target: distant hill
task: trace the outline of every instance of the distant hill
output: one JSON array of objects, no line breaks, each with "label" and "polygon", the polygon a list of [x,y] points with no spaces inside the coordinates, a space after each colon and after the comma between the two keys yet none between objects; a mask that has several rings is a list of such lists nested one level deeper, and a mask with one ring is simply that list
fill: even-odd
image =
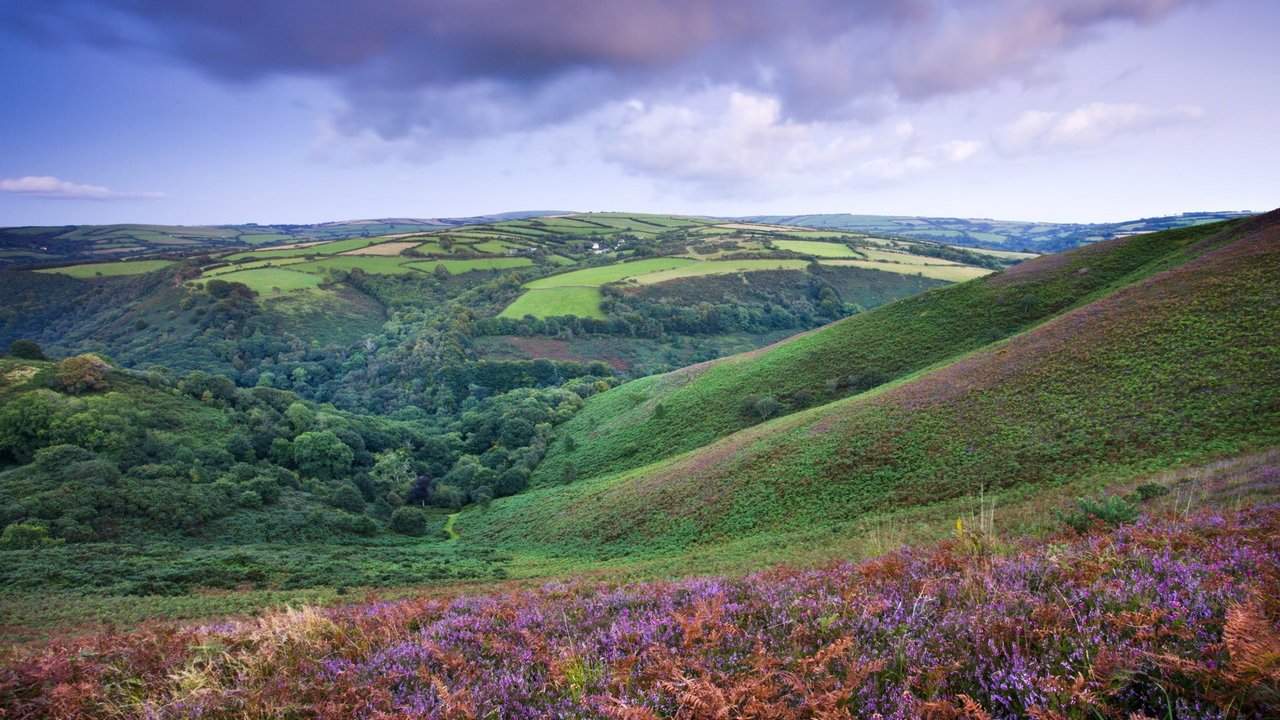
[{"label": "distant hill", "polygon": [[1041,253],[1061,251],[1092,242],[1135,233],[1148,232],[1196,225],[1249,216],[1249,211],[1220,211],[1216,212],[1190,212],[1179,215],[1149,218],[1112,223],[1080,224],[927,217],[832,214],[747,216],[740,219],[753,222],[772,223],[922,239],[965,246]]},{"label": "distant hill", "polygon": [[246,248],[303,241],[329,240],[437,230],[456,226],[489,223],[558,214],[554,211],[519,211],[472,217],[421,219],[370,219],[312,224],[256,224],[193,226],[177,226],[141,224],[0,227],[0,266],[15,264],[43,264],[70,261],[100,261],[154,254],[167,254],[240,247]]}]

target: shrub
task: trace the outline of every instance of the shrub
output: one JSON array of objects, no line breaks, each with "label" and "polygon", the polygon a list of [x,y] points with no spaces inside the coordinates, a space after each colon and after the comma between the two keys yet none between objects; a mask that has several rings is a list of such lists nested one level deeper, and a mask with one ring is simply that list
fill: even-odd
[{"label": "shrub", "polygon": [[427,531],[427,516],[421,509],[409,506],[402,506],[393,512],[391,518],[391,527],[395,532],[405,535],[416,537],[422,536]]},{"label": "shrub", "polygon": [[48,528],[43,525],[24,522],[16,522],[7,525],[0,536],[0,549],[10,550],[21,549],[29,549],[49,544],[55,544],[59,541],[49,536]]},{"label": "shrub", "polygon": [[40,345],[30,340],[20,339],[12,342],[9,347],[8,352],[10,356],[18,359],[35,360],[43,360],[47,358],[44,354]]},{"label": "shrub", "polygon": [[1098,522],[1114,527],[1130,522],[1137,518],[1139,511],[1136,503],[1132,503],[1122,497],[1114,495],[1097,498],[1077,498],[1077,509],[1069,513],[1058,513],[1060,519],[1079,533],[1085,533]]}]

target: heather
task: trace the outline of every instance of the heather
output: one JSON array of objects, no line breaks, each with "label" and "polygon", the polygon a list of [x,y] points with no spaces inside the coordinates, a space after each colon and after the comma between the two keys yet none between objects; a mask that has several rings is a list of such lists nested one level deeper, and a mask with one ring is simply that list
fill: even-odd
[{"label": "heather", "polygon": [[109,634],[6,657],[0,675],[0,716],[15,718],[125,717],[452,718],[500,717],[733,718],[881,717],[888,718],[1264,718],[1280,713],[1280,505],[1231,513],[1169,514],[1113,529],[1014,542],[965,531],[939,545],[909,548],[867,562],[814,569],[779,569],[738,579],[704,578],[637,584],[556,583],[534,590],[385,602],[331,610],[299,609],[227,625],[197,627],[153,626],[127,634]]}]

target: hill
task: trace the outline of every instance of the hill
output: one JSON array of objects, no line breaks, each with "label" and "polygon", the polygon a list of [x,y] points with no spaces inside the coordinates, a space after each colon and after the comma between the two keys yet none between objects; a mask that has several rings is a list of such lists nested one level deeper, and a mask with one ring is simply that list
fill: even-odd
[{"label": "hill", "polygon": [[[738,384],[719,396],[741,398],[759,376],[788,377],[786,370],[750,377],[751,363],[779,362],[871,319],[937,312],[939,323],[921,323],[921,330],[947,328],[948,318],[985,329],[1002,325],[989,320],[990,304],[948,316],[953,297],[976,293],[1017,305],[1029,283],[1065,291],[1045,296],[1049,307],[1093,300],[1030,330],[964,355],[977,341],[966,332],[924,347],[915,374],[873,390],[742,430],[690,452],[621,473],[630,460],[668,456],[672,433],[650,435],[655,450],[618,451],[606,426],[598,446],[584,430],[593,420],[590,408],[565,429],[576,441],[575,457],[612,454],[621,461],[584,461],[596,477],[527,493],[459,519],[462,534],[509,549],[597,556],[683,550],[689,546],[847,523],[860,517],[991,489],[1046,487],[1072,480],[1118,478],[1187,462],[1194,457],[1280,443],[1280,406],[1275,393],[1280,365],[1280,212],[1225,227],[1136,236],[1021,265],[998,276],[916,298],[807,336],[755,357],[725,361]],[[594,401],[601,404],[646,403],[645,389],[687,385],[686,398],[698,395],[702,375],[696,370],[615,389]],[[844,364],[845,345],[826,360],[842,372],[864,370],[859,360]],[[705,439],[727,433],[711,424],[699,429]],[[1082,289],[1073,280],[1095,275],[1098,286]],[[672,417],[690,410],[672,396]],[[904,327],[903,357],[915,345]],[[654,402],[643,413],[658,413]]]},{"label": "hill", "polygon": [[741,218],[746,221],[869,233],[934,241],[972,247],[1040,253],[1061,251],[1092,242],[1139,233],[1186,227],[1249,216],[1249,211],[1224,211],[1220,212],[1195,212],[1112,223],[1058,223],[927,217],[832,214],[782,216],[752,216]]}]

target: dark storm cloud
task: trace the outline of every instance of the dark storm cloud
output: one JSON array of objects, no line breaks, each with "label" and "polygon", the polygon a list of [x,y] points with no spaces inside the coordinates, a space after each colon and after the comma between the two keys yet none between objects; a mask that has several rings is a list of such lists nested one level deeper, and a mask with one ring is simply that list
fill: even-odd
[{"label": "dark storm cloud", "polygon": [[555,123],[627,96],[677,92],[712,85],[728,85],[779,97],[786,117],[802,120],[848,118],[906,101],[917,102],[1031,74],[1055,53],[1079,43],[1110,22],[1150,22],[1193,0],[224,0],[213,2],[179,2],[172,0],[13,0],[0,20],[19,32],[107,45],[140,47],[185,61],[203,72],[234,82],[281,76],[307,76],[335,82],[350,104],[339,125],[347,133],[371,127],[385,138],[405,137],[419,128],[447,134],[475,134]]}]

